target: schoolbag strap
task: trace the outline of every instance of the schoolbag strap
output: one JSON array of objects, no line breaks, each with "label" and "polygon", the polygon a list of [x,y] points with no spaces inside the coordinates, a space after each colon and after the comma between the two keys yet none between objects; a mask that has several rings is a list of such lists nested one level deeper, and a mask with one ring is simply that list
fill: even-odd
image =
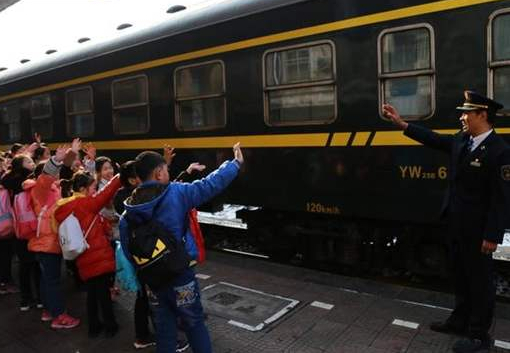
[{"label": "schoolbag strap", "polygon": [[39,238],[40,232],[41,224],[44,214],[47,210],[48,208],[46,204],[45,206],[43,206],[37,218],[37,224],[36,237]]},{"label": "schoolbag strap", "polygon": [[99,216],[99,214],[96,214],[96,215],[91,223],[88,228],[84,236],[84,239],[88,239],[87,238],[92,228],[96,221]]}]

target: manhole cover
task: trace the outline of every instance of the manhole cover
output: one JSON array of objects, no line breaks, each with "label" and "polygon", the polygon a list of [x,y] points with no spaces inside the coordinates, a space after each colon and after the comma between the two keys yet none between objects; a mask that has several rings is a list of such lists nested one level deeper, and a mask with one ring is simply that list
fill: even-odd
[{"label": "manhole cover", "polygon": [[297,305],[299,301],[247,288],[224,282],[219,282],[203,289],[202,294],[202,303],[206,311],[211,314],[228,319],[230,324],[252,331],[258,331],[264,328],[266,325],[279,319]]}]

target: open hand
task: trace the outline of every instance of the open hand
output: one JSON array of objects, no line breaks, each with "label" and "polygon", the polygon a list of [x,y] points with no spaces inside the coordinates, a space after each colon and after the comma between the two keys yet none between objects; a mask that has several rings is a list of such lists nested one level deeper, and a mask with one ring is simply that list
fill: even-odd
[{"label": "open hand", "polygon": [[382,108],[383,110],[383,115],[387,118],[391,120],[393,124],[394,124],[403,130],[407,129],[408,125],[408,123],[403,120],[400,115],[397,109],[392,106],[392,105],[388,104],[384,104]]},{"label": "open hand", "polygon": [[41,135],[39,133],[35,132],[34,135],[34,141],[38,144],[40,145],[42,140],[41,137]]},{"label": "open hand", "polygon": [[176,155],[174,152],[175,149],[168,145],[165,145],[163,149],[164,153],[164,158],[168,166],[169,165],[170,165],[173,159]]},{"label": "open hand", "polygon": [[71,149],[74,153],[78,154],[81,148],[81,144],[82,144],[80,139],[78,138],[74,138],[71,145]]},{"label": "open hand", "polygon": [[90,143],[87,144],[83,146],[82,147],[83,152],[85,153],[89,160],[90,160],[94,161],[96,157],[96,148]]},{"label": "open hand", "polygon": [[206,169],[206,166],[201,164],[197,162],[193,163],[191,163],[186,170],[187,174],[192,174],[193,171],[202,171]]},{"label": "open hand", "polygon": [[240,142],[238,142],[233,146],[234,156],[236,160],[237,160],[239,164],[243,164],[244,163],[244,159],[242,151],[240,146]]},{"label": "open hand", "polygon": [[39,144],[35,142],[34,142],[27,147],[23,153],[26,153],[30,155],[31,156],[33,155],[35,151],[39,146]]},{"label": "open hand", "polygon": [[55,152],[55,159],[57,162],[61,162],[65,159],[66,153],[68,149],[68,146],[62,145],[58,147]]}]

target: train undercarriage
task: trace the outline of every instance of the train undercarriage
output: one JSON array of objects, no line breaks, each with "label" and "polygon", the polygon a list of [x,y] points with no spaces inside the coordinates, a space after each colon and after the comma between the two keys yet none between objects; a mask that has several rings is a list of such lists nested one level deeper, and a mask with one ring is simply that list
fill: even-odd
[{"label": "train undercarriage", "polygon": [[[362,277],[440,291],[449,291],[449,264],[446,225],[433,226],[426,224],[404,224],[396,222],[359,219],[346,219],[300,213],[269,211],[258,208],[229,205],[225,205],[222,212],[199,212],[199,216],[208,248],[266,259],[272,261],[350,276]],[[498,253],[497,267],[497,292],[499,297],[510,301],[510,249],[505,247],[504,251]]]}]

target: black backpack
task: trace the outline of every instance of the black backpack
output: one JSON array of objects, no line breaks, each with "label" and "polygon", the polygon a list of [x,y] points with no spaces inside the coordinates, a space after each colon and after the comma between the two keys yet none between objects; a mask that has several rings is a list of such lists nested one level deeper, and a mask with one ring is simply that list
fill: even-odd
[{"label": "black backpack", "polygon": [[141,282],[145,283],[153,290],[157,290],[171,283],[175,277],[186,270],[189,266],[191,259],[186,250],[184,245],[184,241],[178,241],[169,230],[165,229],[162,224],[153,219],[138,225],[127,217],[131,232],[128,244],[128,249],[132,256],[135,264],[137,275]]}]

